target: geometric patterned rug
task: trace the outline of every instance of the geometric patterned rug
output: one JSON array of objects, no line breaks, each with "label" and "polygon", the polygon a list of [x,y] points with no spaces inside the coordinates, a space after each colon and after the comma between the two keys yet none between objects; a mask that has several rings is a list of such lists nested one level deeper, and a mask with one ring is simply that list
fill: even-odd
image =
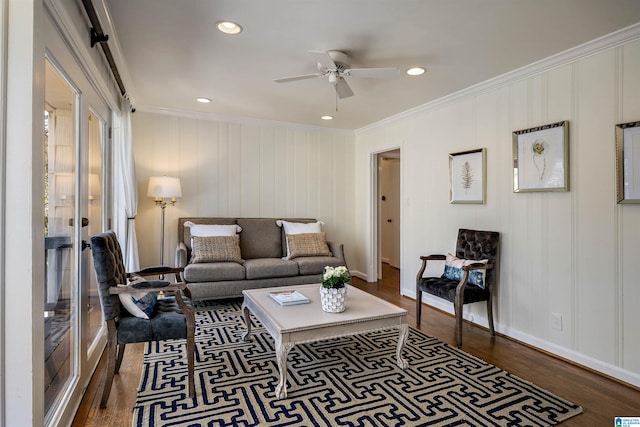
[{"label": "geometric patterned rug", "polygon": [[245,329],[240,300],[196,302],[196,325],[195,398],[187,398],[185,340],[159,342],[147,344],[141,381],[133,414],[133,426],[466,426],[544,426],[555,425],[582,412],[582,408],[411,327],[403,355],[410,367],[403,371],[396,366],[397,330],[382,331],[294,346],[288,356],[288,398],[278,400],[273,395],[279,378],[273,339],[253,317],[251,341],[240,340]]}]

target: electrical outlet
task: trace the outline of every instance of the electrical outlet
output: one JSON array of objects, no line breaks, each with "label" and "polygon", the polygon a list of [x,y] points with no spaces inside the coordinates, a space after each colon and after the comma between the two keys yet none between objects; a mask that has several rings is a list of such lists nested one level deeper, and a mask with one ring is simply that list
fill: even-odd
[{"label": "electrical outlet", "polygon": [[562,331],[563,327],[562,322],[562,315],[557,313],[551,313],[551,328],[555,330]]}]

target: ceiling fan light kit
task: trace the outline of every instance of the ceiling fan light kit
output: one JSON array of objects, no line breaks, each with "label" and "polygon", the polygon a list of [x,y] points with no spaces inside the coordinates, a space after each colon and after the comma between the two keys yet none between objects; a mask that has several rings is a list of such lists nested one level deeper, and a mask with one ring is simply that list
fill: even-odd
[{"label": "ceiling fan light kit", "polygon": [[353,96],[354,95],[345,78],[391,78],[399,76],[399,70],[396,68],[358,68],[352,69],[350,59],[347,54],[341,51],[333,50],[328,51],[307,51],[317,62],[318,73],[301,75],[276,79],[275,82],[284,83],[305,79],[327,77],[329,83],[333,85],[335,89],[337,97],[341,99]]}]

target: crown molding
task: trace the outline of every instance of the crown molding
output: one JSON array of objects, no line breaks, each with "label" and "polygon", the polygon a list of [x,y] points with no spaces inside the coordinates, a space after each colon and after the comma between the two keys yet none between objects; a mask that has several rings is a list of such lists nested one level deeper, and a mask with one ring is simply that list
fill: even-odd
[{"label": "crown molding", "polygon": [[414,115],[436,109],[465,97],[477,95],[530,77],[537,74],[550,70],[617,47],[636,41],[640,39],[640,22],[630,26],[546,58],[469,87],[400,113],[358,129],[354,131],[357,136],[396,122]]},{"label": "crown molding", "polygon": [[354,136],[354,131],[350,130],[332,128],[319,126],[305,125],[296,123],[284,122],[246,117],[223,115],[212,113],[193,111],[191,110],[177,109],[147,105],[136,106],[136,111],[164,115],[189,118],[201,120],[226,122],[247,125],[267,126],[328,133],[346,136]]}]

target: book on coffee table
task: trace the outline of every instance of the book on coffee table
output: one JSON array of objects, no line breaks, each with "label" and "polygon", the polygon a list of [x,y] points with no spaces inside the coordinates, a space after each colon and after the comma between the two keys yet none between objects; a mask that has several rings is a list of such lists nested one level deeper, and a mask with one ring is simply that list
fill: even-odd
[{"label": "book on coffee table", "polygon": [[271,292],[269,295],[272,299],[278,303],[283,306],[310,303],[310,299],[305,296],[301,293],[295,290],[288,290],[284,291],[279,291]]}]

